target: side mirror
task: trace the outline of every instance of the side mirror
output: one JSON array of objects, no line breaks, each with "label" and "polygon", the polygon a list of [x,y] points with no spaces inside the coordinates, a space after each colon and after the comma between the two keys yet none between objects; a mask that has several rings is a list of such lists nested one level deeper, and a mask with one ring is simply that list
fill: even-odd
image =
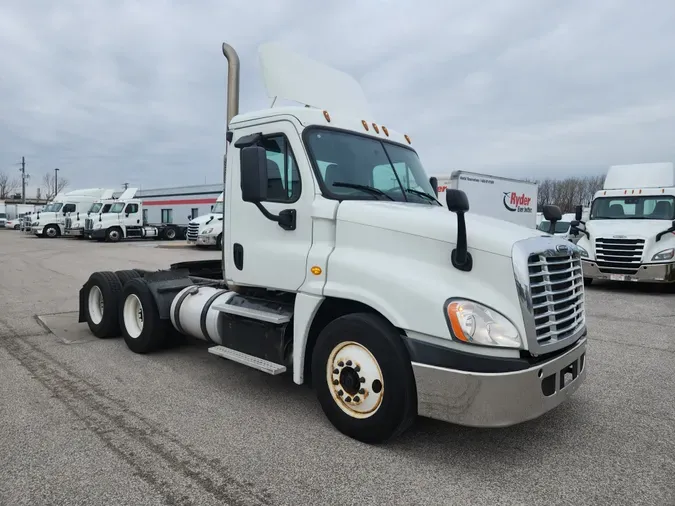
[{"label": "side mirror", "polygon": [[242,198],[243,202],[258,203],[267,200],[268,178],[267,160],[265,149],[259,146],[249,146],[241,149],[240,156],[240,166]]},{"label": "side mirror", "polygon": [[435,177],[430,177],[429,180],[431,186],[433,190],[435,196],[438,197],[438,185],[437,178]]},{"label": "side mirror", "polygon": [[555,231],[555,224],[562,219],[562,213],[559,207],[554,205],[545,205],[543,208],[544,219],[550,222],[549,232],[552,236]]},{"label": "side mirror", "polygon": [[583,206],[579,205],[578,204],[575,208],[575,220],[580,222],[582,220]]},{"label": "side mirror", "polygon": [[457,215],[457,224],[458,224],[456,248],[452,250],[451,259],[453,266],[459,270],[467,272],[472,269],[472,259],[471,255],[468,251],[465,219],[464,214],[469,211],[469,203],[468,198],[463,191],[455,189],[446,189],[446,203],[449,210]]},{"label": "side mirror", "polygon": [[130,214],[131,213],[126,212],[128,213],[125,213],[125,217],[127,217],[128,218]]}]

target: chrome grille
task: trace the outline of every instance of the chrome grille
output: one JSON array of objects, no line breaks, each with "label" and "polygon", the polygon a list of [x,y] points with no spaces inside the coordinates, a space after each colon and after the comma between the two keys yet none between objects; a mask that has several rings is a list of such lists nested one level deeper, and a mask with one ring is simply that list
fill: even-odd
[{"label": "chrome grille", "polygon": [[199,224],[195,223],[190,223],[188,224],[187,235],[187,239],[190,241],[196,241],[199,233]]},{"label": "chrome grille", "polygon": [[538,254],[531,254],[528,259],[528,266],[530,286],[530,292],[536,340],[539,344],[543,346],[564,340],[578,332],[585,325],[583,279],[581,263],[578,255],[550,255],[546,252]]},{"label": "chrome grille", "polygon": [[642,257],[645,242],[644,239],[612,238],[596,238],[595,245],[596,262],[600,271],[604,273],[613,274],[635,274],[639,269]]},{"label": "chrome grille", "polygon": [[65,220],[65,229],[70,229],[72,226],[72,219],[69,217],[68,216]]},{"label": "chrome grille", "polygon": [[85,230],[93,230],[93,219],[89,218],[87,218],[86,217],[84,226]]}]

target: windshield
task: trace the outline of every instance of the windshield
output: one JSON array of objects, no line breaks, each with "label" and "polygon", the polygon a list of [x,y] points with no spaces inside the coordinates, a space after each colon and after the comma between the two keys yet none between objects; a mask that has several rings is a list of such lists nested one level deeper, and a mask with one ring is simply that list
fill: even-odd
[{"label": "windshield", "polygon": [[[373,138],[321,128],[312,128],[306,138],[309,154],[321,180],[323,193],[327,197],[341,200],[348,199],[372,199],[404,201],[430,205],[439,205],[427,176],[415,151],[392,143]],[[356,187],[369,187],[370,189]]]},{"label": "windshield", "polygon": [[111,207],[110,212],[113,213],[121,213],[124,208],[125,204],[126,203],[116,203]]},{"label": "windshield", "polygon": [[105,213],[109,212],[110,208],[111,208],[112,204],[105,204],[102,209],[101,212],[101,213]]},{"label": "windshield", "polygon": [[223,213],[223,202],[216,202],[211,212],[215,214]]},{"label": "windshield", "polygon": [[63,204],[61,203],[56,203],[51,205],[53,207],[49,210],[53,212],[58,212],[63,206]]},{"label": "windshield", "polygon": [[52,212],[55,205],[56,204],[51,203],[49,204],[48,204],[43,208],[42,212]]},{"label": "windshield", "polygon": [[102,206],[102,203],[94,203],[89,210],[89,212],[94,213],[98,213]]},{"label": "windshield", "polygon": [[638,219],[661,220],[674,220],[675,200],[673,196],[663,195],[658,196],[648,196],[602,197],[595,199],[591,208],[590,219]]},{"label": "windshield", "polygon": [[[564,221],[558,221],[555,225],[554,234],[561,234],[566,233],[569,231],[571,223]],[[538,230],[549,233],[550,229],[550,222],[545,220],[538,225]]]}]

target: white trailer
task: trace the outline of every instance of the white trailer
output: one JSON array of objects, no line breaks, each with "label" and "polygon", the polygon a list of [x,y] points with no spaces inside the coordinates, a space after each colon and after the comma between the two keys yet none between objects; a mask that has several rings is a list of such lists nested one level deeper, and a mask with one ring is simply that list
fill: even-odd
[{"label": "white trailer", "polygon": [[214,246],[219,249],[222,249],[224,209],[223,205],[224,193],[221,193],[218,197],[215,204],[209,213],[198,217],[189,222],[187,230],[187,243],[199,247],[205,247]]},{"label": "white trailer", "polygon": [[310,381],[326,417],[345,435],[370,443],[386,441],[407,429],[418,414],[468,426],[504,427],[535,418],[566,401],[586,377],[586,323],[579,251],[571,243],[526,227],[469,212],[468,194],[456,189],[445,190],[446,210],[433,196],[434,189],[408,136],[374,122],[359,84],[348,75],[267,44],[260,49],[263,71],[269,95],[312,105],[239,113],[239,57],[231,46],[223,43],[223,52],[229,62],[222,260],[184,262],[154,273],[137,270],[94,272],[79,292],[80,317],[98,338],[122,336],[132,353],[150,353],[184,334],[210,342],[209,353],[275,375],[289,372],[297,385]]},{"label": "white trailer", "polygon": [[440,201],[444,202],[446,188],[464,190],[472,203],[471,213],[487,216],[525,226],[533,229],[537,227],[537,196],[538,188],[536,183],[520,180],[460,170],[452,171],[450,176],[436,176],[438,187],[438,194]]},{"label": "white trailer", "polygon": [[588,219],[583,219],[581,205],[577,209],[577,227],[583,235],[576,244],[582,249],[583,271],[587,283],[597,279],[626,282],[646,282],[675,283],[675,165],[670,162],[613,166],[609,168],[602,189],[594,195]]}]

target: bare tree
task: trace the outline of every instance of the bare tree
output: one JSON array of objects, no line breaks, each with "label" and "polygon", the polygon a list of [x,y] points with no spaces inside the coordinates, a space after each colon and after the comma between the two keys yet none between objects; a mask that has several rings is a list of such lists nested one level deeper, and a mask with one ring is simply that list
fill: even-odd
[{"label": "bare tree", "polygon": [[12,198],[17,189],[20,187],[20,183],[18,179],[11,179],[9,175],[3,172],[0,172],[0,199]]},{"label": "bare tree", "polygon": [[563,179],[553,179],[549,178],[537,180],[538,188],[538,207],[540,211],[544,205],[553,204],[557,205],[565,213],[574,212],[576,205],[588,205],[596,192],[602,188],[604,181],[604,175],[593,175],[584,177],[570,177]]},{"label": "bare tree", "polygon": [[[54,174],[46,173],[43,178],[43,194],[44,198],[48,200],[52,199],[55,195],[62,191],[69,183],[68,179],[64,177],[59,177],[57,182]],[[59,186],[55,187],[55,182]]]}]

